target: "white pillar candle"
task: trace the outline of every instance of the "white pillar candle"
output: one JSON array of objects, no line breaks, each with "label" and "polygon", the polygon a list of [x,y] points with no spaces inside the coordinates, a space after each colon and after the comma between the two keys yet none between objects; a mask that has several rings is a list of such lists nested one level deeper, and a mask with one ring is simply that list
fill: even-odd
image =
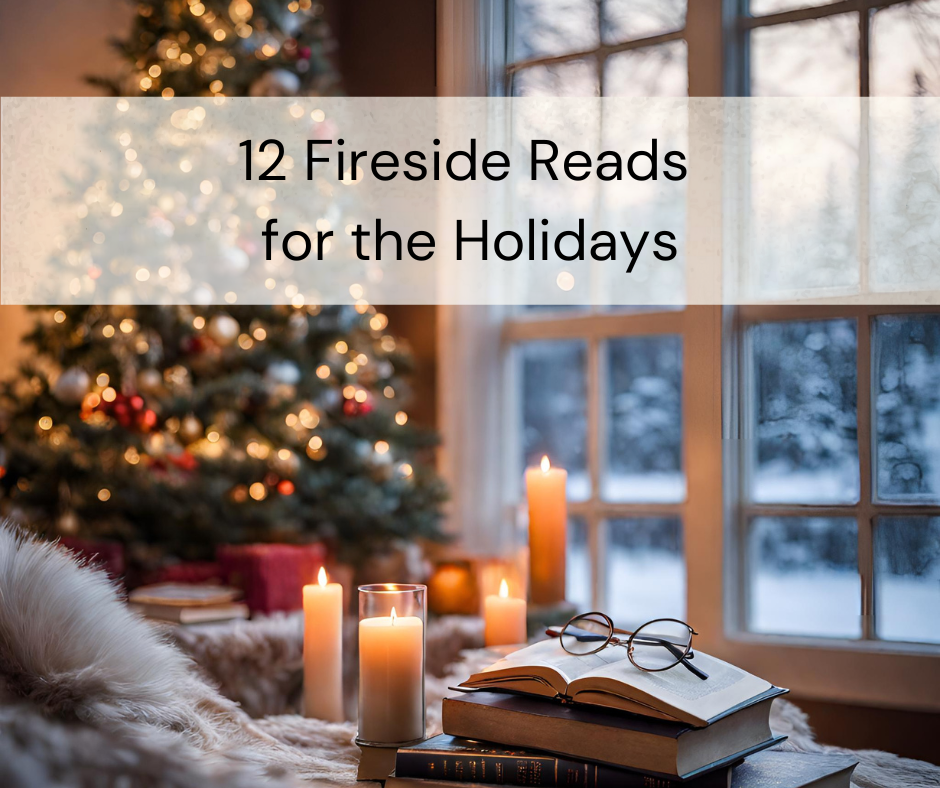
[{"label": "white pillar candle", "polygon": [[359,623],[360,705],[359,738],[365,742],[382,743],[399,743],[424,738],[426,731],[424,708],[423,622],[417,616],[398,616],[393,606],[390,615],[362,619]]},{"label": "white pillar candle", "polygon": [[342,647],[343,625],[343,589],[339,583],[329,583],[325,569],[320,567],[317,585],[305,585],[303,589],[304,631],[304,712],[306,717],[313,717],[333,722],[339,722],[345,719],[343,707]]},{"label": "white pillar candle", "polygon": [[543,457],[540,468],[531,468],[526,470],[526,482],[529,516],[530,582],[531,601],[535,604],[544,605],[556,604],[565,600],[567,528],[566,491],[567,471],[551,467],[547,457]]},{"label": "white pillar candle", "polygon": [[526,614],[526,600],[510,597],[507,583],[504,578],[501,583],[498,595],[488,595],[484,601],[485,633],[484,631],[485,646],[507,645],[525,643],[527,639]]}]

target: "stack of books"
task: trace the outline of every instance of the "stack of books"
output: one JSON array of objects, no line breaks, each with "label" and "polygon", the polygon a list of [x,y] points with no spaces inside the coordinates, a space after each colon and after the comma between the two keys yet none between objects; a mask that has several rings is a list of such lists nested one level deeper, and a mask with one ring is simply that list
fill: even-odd
[{"label": "stack of books", "polygon": [[168,583],[139,587],[129,594],[128,600],[130,608],[149,618],[181,624],[191,624],[226,621],[236,619],[248,619],[250,609],[243,603],[236,600],[242,595],[238,589],[224,586]]},{"label": "stack of books", "polygon": [[848,788],[856,762],[850,757],[767,750],[785,739],[772,733],[769,722],[772,700],[786,691],[731,665],[696,650],[694,661],[710,677],[704,681],[680,666],[664,672],[642,672],[628,660],[625,648],[610,647],[594,655],[571,657],[554,638],[516,651],[459,685],[457,695],[443,700],[443,734],[397,752],[394,772],[385,788],[453,788],[459,782],[486,785],[543,786],[547,788],[663,788],[682,785],[692,788],[803,788]]}]

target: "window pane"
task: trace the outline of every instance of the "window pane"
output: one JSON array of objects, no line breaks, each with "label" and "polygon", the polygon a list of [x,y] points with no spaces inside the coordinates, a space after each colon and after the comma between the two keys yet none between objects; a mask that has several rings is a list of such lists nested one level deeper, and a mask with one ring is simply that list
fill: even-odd
[{"label": "window pane", "polygon": [[682,541],[682,527],[680,518],[639,518],[608,521],[606,552],[606,607],[618,626],[629,628],[638,626],[654,618],[684,618],[686,608],[686,577]]},{"label": "window pane", "polygon": [[607,58],[604,72],[603,95],[615,97],[685,97],[688,93],[687,47],[685,41],[674,41],[659,45],[621,52]]},{"label": "window pane", "polygon": [[882,639],[921,642],[940,642],[940,518],[915,517],[901,518],[880,518],[876,523],[874,540],[875,560],[875,607],[877,635]]},{"label": "window pane", "polygon": [[775,25],[754,29],[751,34],[751,96],[857,96],[859,92],[858,76],[859,68],[858,42],[859,42],[858,14],[844,14],[804,22]]},{"label": "window pane", "polygon": [[516,0],[512,3],[514,36],[512,61],[519,61],[535,57],[552,56],[594,49],[599,43],[597,5],[596,0]]},{"label": "window pane", "polygon": [[856,324],[854,320],[765,323],[751,327],[749,337],[754,371],[752,433],[756,442],[752,454],[754,465],[751,471],[751,499],[763,503],[852,503],[859,499],[856,405]]},{"label": "window pane", "polygon": [[821,6],[839,1],[837,0],[750,0],[749,7],[750,14],[753,16],[760,16],[792,10]]},{"label": "window pane", "polygon": [[940,96],[940,0],[926,0],[876,10],[873,16],[872,29],[871,96]]},{"label": "window pane", "polygon": [[617,43],[680,30],[685,26],[687,0],[605,0],[601,3],[602,9],[602,32],[605,43]]},{"label": "window pane", "polygon": [[566,586],[566,599],[577,607],[578,612],[593,610],[592,573],[587,528],[586,522],[579,518],[569,519],[567,535]]},{"label": "window pane", "polygon": [[644,501],[675,502],[685,499],[685,480],[682,463],[682,344],[680,336],[629,337],[610,340],[606,346],[607,370],[607,428],[606,466],[602,482],[602,497],[609,501]]},{"label": "window pane", "polygon": [[874,339],[876,402],[876,460],[877,496],[882,499],[926,502],[940,500],[940,314],[884,316],[876,319]]},{"label": "window pane", "polygon": [[590,483],[587,471],[586,454],[587,419],[586,414],[586,344],[582,341],[535,341],[520,345],[522,380],[522,446],[524,467],[538,466],[542,455],[548,455],[552,463],[568,470],[567,494],[570,500],[584,500],[590,496]]},{"label": "window pane", "polygon": [[592,59],[584,59],[551,65],[541,65],[523,69],[512,76],[513,96],[526,97],[590,97],[599,95],[599,88],[596,62]]},{"label": "window pane", "polygon": [[747,549],[748,577],[748,629],[755,632],[830,637],[857,637],[861,635],[860,612],[860,586],[857,568],[857,525],[853,518],[783,518],[761,517],[751,521]]}]

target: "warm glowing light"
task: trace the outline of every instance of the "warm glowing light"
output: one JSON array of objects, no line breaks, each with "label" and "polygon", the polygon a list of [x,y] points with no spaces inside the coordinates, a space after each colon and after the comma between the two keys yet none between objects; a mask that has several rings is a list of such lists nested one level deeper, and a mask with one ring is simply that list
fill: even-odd
[{"label": "warm glowing light", "polygon": [[393,606],[391,610],[390,619],[391,617],[391,625],[395,625],[397,617],[397,615],[395,607]]},{"label": "warm glowing light", "polygon": [[134,330],[135,326],[134,321],[127,319],[123,319],[119,325],[122,333],[130,333]]},{"label": "warm glowing light", "polygon": [[249,486],[249,494],[251,498],[257,501],[263,500],[267,496],[267,491],[263,483],[259,482],[256,482]]},{"label": "warm glowing light", "polygon": [[403,411],[398,411],[395,416],[395,420],[398,425],[402,426],[406,424],[408,420],[408,415]]},{"label": "warm glowing light", "polygon": [[323,447],[323,441],[321,437],[316,435],[311,437],[308,443],[308,447],[313,451],[317,451]]},{"label": "warm glowing light", "polygon": [[108,385],[110,381],[109,375],[106,373],[101,373],[97,376],[96,381],[97,385],[104,387]]},{"label": "warm glowing light", "polygon": [[53,425],[53,421],[51,417],[46,416],[39,418],[38,424],[41,429],[46,431],[50,430]]},{"label": "warm glowing light", "polygon": [[317,376],[321,379],[325,379],[329,377],[331,373],[329,366],[324,363],[317,368],[316,372]]},{"label": "warm glowing light", "polygon": [[63,323],[66,319],[66,315],[63,310],[59,310],[54,313],[54,319],[56,323]]},{"label": "warm glowing light", "polygon": [[105,338],[109,338],[113,336],[115,332],[114,326],[110,325],[105,325],[102,329],[102,333]]},{"label": "warm glowing light", "polygon": [[106,488],[101,488],[98,492],[97,496],[100,501],[105,502],[109,500],[111,496],[111,492]]},{"label": "warm glowing light", "polygon": [[540,465],[542,473],[547,473],[551,468],[549,459],[546,454],[542,459]]},{"label": "warm glowing light", "polygon": [[364,390],[360,389],[355,392],[354,397],[357,402],[362,403],[366,402],[368,398],[368,393]]},{"label": "warm glowing light", "polygon": [[106,402],[113,402],[116,398],[116,390],[112,387],[109,386],[101,392],[101,398]]},{"label": "warm glowing light", "polygon": [[410,464],[406,463],[402,463],[399,467],[399,471],[404,478],[409,478],[413,473],[413,468]]},{"label": "warm glowing light", "polygon": [[500,598],[508,598],[509,594],[507,581],[504,577],[501,581],[498,594]]},{"label": "warm glowing light", "polygon": [[376,453],[381,455],[386,454],[389,450],[389,444],[383,440],[378,440],[374,445],[374,449]]},{"label": "warm glowing light", "polygon": [[345,366],[345,370],[347,374],[352,375],[356,374],[358,370],[358,366],[354,361],[349,361]]},{"label": "warm glowing light", "polygon": [[335,344],[335,348],[337,352],[341,354],[345,354],[348,350],[348,344],[344,341],[340,340]]},{"label": "warm glowing light", "polygon": [[318,583],[321,588],[326,587],[328,583],[328,577],[324,567],[321,566],[318,573]]}]

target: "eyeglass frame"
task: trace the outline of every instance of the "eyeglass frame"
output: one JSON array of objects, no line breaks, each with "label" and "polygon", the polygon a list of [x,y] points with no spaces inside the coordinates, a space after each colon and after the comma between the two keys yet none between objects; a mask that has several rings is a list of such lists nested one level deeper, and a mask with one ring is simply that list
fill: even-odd
[{"label": "eyeglass frame", "polygon": [[[552,637],[558,637],[563,649],[574,656],[586,656],[598,653],[610,645],[626,647],[629,660],[636,668],[645,672],[661,672],[672,669],[680,664],[701,680],[707,680],[709,675],[689,661],[695,657],[692,647],[692,637],[698,634],[687,622],[673,618],[659,618],[648,621],[633,631],[620,629],[615,626],[611,617],[599,611],[592,611],[573,616],[562,628],[550,627],[545,632]],[[660,668],[649,668],[639,665],[633,657],[633,645],[636,634],[646,627],[658,621],[676,623],[687,627],[689,631],[689,641],[683,653],[673,664]],[[565,631],[574,621],[596,615],[603,619],[610,631],[603,643],[596,648],[583,654],[577,654],[568,650],[565,646],[562,637]],[[675,657],[678,645],[663,639],[655,639]],[[617,634],[630,636],[627,640],[615,637]],[[577,639],[581,640],[577,635],[573,635]]]}]

